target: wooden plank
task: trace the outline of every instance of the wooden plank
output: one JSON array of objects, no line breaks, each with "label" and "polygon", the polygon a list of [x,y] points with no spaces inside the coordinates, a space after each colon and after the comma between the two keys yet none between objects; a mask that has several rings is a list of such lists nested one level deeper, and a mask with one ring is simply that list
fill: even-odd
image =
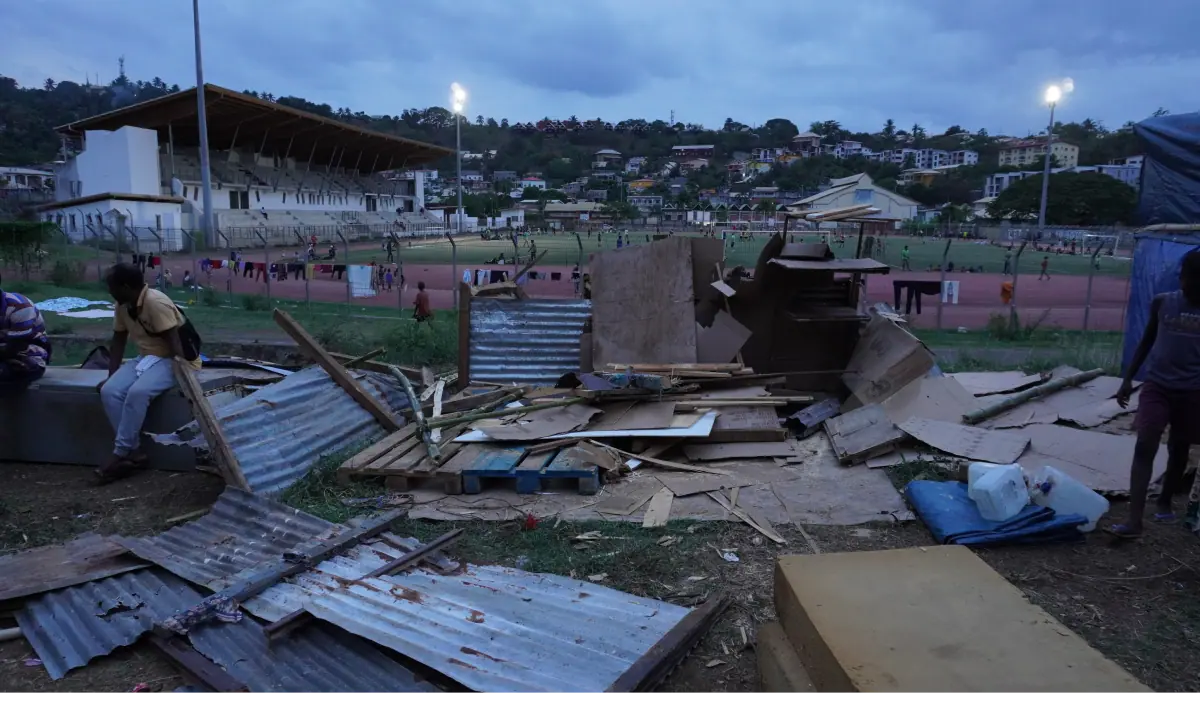
[{"label": "wooden plank", "polygon": [[390,434],[356,454],[346,461],[339,467],[338,474],[339,479],[345,482],[361,468],[365,467],[391,451],[406,440],[412,437],[416,432],[416,424],[411,424],[398,431]]},{"label": "wooden plank", "polygon": [[825,421],[824,425],[839,461],[845,465],[856,464],[889,451],[905,438],[905,434],[892,423],[880,405],[871,404],[843,414]]},{"label": "wooden plank", "polygon": [[663,487],[652,497],[643,520],[643,528],[663,527],[669,521],[674,495],[670,489]]},{"label": "wooden plank", "polygon": [[429,459],[426,449],[420,445],[416,445],[405,454],[399,458],[395,459],[386,466],[386,470],[390,473],[394,471],[411,471],[416,469],[420,466],[421,462]]},{"label": "wooden plank", "polygon": [[470,384],[470,335],[471,285],[455,280],[459,284],[458,305],[458,344],[457,367],[458,374],[457,383],[458,389],[463,389]]},{"label": "wooden plank", "polygon": [[[445,384],[445,380],[438,380],[433,389],[433,406],[432,417],[437,417],[442,415],[443,399]],[[441,438],[441,429],[433,429],[430,434],[433,442],[440,442]]]},{"label": "wooden plank", "polygon": [[239,463],[221,429],[218,420],[193,373],[192,368],[185,362],[175,359],[173,365],[175,376],[185,397],[189,402],[198,425],[214,458],[220,472],[226,483],[251,493],[250,486],[241,468]]},{"label": "wooden plank", "polygon": [[762,517],[744,509],[735,507],[719,492],[708,492],[707,495],[731,513],[772,541],[781,544],[786,544],[786,540]]},{"label": "wooden plank", "polygon": [[618,693],[651,691],[664,681],[717,622],[730,602],[726,596],[717,596],[691,611],[662,638],[658,641],[609,687],[608,692]]},{"label": "wooden plank", "polygon": [[[731,475],[728,471],[664,460],[645,454],[636,454],[620,450],[596,441],[588,439],[590,443],[613,450],[621,455],[659,466],[684,471],[720,475]],[[678,444],[674,440],[671,445]]]},{"label": "wooden plank", "polygon": [[415,433],[406,439],[392,450],[371,463],[360,468],[360,474],[367,475],[379,475],[395,468],[397,463],[414,449],[421,449],[424,453],[421,438]]},{"label": "wooden plank", "polygon": [[381,402],[366,391],[353,376],[316,341],[307,331],[286,312],[275,308],[273,316],[276,323],[295,341],[302,351],[326,371],[334,381],[375,418],[386,431],[397,431],[401,427],[392,414]]},{"label": "wooden plank", "polygon": [[793,456],[797,453],[789,441],[780,442],[752,443],[728,443],[684,445],[684,454],[690,460],[703,462],[708,461],[734,459],[787,457]]}]

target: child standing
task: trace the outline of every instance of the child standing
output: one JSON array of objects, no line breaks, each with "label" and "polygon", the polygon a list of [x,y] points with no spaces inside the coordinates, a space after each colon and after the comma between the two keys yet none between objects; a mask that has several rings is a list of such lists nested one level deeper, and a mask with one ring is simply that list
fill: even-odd
[{"label": "child standing", "polygon": [[1152,302],[1149,321],[1117,396],[1117,402],[1123,408],[1127,406],[1131,395],[1133,379],[1144,363],[1146,367],[1145,380],[1141,388],[1134,426],[1138,434],[1131,468],[1129,517],[1125,523],[1113,526],[1109,531],[1120,538],[1134,538],[1141,535],[1146,500],[1155,457],[1164,431],[1168,429],[1168,459],[1161,492],[1156,501],[1155,522],[1173,522],[1176,518],[1171,506],[1173,494],[1180,493],[1192,443],[1200,443],[1200,251],[1194,250],[1183,256],[1180,272],[1181,290],[1157,295]]}]

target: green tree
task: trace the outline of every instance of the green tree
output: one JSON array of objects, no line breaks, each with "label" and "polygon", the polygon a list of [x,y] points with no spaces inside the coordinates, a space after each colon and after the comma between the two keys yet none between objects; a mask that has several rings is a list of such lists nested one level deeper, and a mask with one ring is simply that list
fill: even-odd
[{"label": "green tree", "polygon": [[[1137,203],[1137,192],[1131,186],[1104,174],[1060,172],[1050,176],[1047,200],[1046,224],[1058,226],[1107,226],[1132,223]],[[1038,216],[1041,194],[1042,176],[1037,174],[1013,183],[989,205],[988,214],[994,219],[1033,220]]]}]

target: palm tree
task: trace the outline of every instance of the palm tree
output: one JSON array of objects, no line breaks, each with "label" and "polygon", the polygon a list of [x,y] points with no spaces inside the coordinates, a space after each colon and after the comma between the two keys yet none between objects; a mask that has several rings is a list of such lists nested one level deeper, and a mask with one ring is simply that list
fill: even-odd
[{"label": "palm tree", "polygon": [[911,135],[914,142],[919,144],[925,140],[926,136],[926,131],[920,124],[914,124],[912,128]]}]

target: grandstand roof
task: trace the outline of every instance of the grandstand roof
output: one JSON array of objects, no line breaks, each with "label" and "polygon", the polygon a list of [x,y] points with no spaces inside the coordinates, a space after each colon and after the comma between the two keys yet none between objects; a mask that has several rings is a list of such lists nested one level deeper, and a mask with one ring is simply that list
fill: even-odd
[{"label": "grandstand roof", "polygon": [[[353,168],[368,173],[424,164],[453,153],[451,149],[394,136],[257,98],[210,84],[204,84],[209,148],[227,149],[235,145],[262,148],[264,153],[307,161],[311,157],[313,163],[349,169]],[[63,125],[55,129],[61,134],[80,136],[88,130],[112,131],[128,125],[155,130],[164,144],[172,134],[176,145],[199,147],[198,111],[195,87]]]}]

